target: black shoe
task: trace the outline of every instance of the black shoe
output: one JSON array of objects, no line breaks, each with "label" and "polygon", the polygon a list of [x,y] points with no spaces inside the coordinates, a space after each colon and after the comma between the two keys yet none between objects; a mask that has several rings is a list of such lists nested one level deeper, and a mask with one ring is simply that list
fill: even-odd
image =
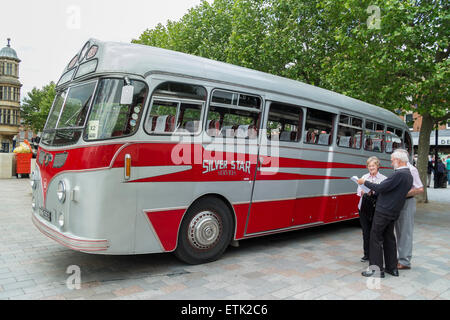
[{"label": "black shoe", "polygon": [[365,256],[363,257],[362,257],[360,261],[362,262],[366,262],[370,259],[366,256]]},{"label": "black shoe", "polygon": [[385,269],[385,272],[393,276],[398,277],[399,275],[399,273],[398,268],[397,270],[396,268],[391,270]]},{"label": "black shoe", "polygon": [[375,277],[384,278],[385,276],[384,271],[378,272],[375,270],[368,270],[370,271],[366,271],[362,272],[362,276],[367,277]]}]

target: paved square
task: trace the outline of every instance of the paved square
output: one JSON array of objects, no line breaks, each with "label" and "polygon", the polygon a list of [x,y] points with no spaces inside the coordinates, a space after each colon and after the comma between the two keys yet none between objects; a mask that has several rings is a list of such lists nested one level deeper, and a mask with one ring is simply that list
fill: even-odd
[{"label": "paved square", "polygon": [[[114,256],[94,255],[76,252],[62,246],[40,233],[31,222],[31,191],[28,179],[0,180],[0,299],[212,299],[446,299],[450,299],[450,189],[429,189],[430,204],[418,204],[415,219],[413,261],[411,270],[401,271],[398,278],[388,275],[378,283],[360,276],[367,264],[359,262],[362,252],[362,236],[357,221],[346,222],[242,241],[239,248],[230,247],[219,261],[202,265],[190,266],[179,261],[171,254],[162,254],[127,256]],[[80,270],[81,281],[79,290],[73,280],[74,270]]]}]

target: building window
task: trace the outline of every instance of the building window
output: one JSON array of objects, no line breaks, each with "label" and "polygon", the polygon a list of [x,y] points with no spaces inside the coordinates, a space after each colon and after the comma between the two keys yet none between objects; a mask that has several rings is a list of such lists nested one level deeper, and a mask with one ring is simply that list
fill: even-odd
[{"label": "building window", "polygon": [[12,75],[12,64],[10,63],[6,63],[6,75]]},{"label": "building window", "polygon": [[14,101],[19,102],[20,100],[20,89],[18,88],[13,88],[14,94]]},{"label": "building window", "polygon": [[9,109],[7,109],[6,119],[5,123],[7,124],[11,124],[11,110]]}]

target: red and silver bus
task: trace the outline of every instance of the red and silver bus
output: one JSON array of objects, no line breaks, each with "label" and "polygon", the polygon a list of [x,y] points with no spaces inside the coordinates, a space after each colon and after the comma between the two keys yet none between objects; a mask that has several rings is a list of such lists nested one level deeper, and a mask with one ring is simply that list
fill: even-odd
[{"label": "red and silver bus", "polygon": [[396,147],[406,147],[411,153],[412,145],[408,127],[394,114],[382,108],[326,90],[299,82],[244,68],[177,52],[142,45],[107,42],[90,39],[68,64],[57,84],[57,94],[43,131],[37,157],[37,166],[32,175],[32,221],[41,232],[63,245],[78,251],[103,254],[138,254],[171,252],[187,263],[202,263],[218,259],[229,245],[248,238],[333,223],[358,217],[356,186],[348,177],[366,173],[366,159],[375,154],[381,161],[381,172],[390,174],[390,154]]}]

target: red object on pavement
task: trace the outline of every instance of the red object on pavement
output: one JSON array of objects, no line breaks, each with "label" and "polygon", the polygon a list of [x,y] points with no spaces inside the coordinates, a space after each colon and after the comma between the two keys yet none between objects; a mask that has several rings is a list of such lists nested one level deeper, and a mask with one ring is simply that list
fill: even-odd
[{"label": "red object on pavement", "polygon": [[16,156],[16,173],[19,174],[30,174],[31,170],[31,163],[32,153],[17,153]]}]

